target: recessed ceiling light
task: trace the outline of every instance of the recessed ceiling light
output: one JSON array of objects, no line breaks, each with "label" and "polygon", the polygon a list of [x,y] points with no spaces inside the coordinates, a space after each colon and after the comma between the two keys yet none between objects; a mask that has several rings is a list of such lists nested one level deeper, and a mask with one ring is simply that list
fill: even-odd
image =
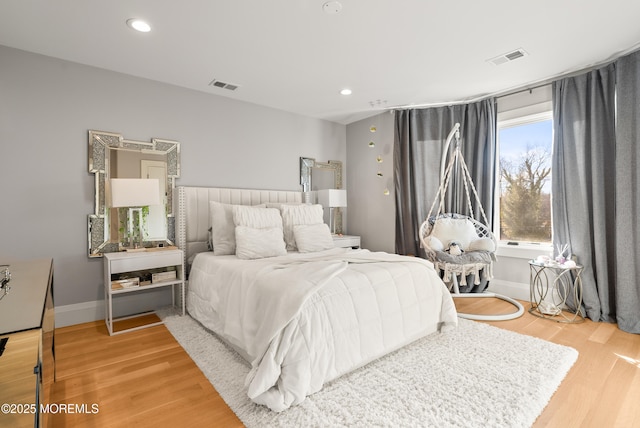
[{"label": "recessed ceiling light", "polygon": [[142,32],[149,32],[151,29],[150,25],[146,22],[142,20],[134,18],[133,18],[126,21],[127,25],[131,28],[137,31]]},{"label": "recessed ceiling light", "polygon": [[347,88],[343,89],[340,92],[341,95],[350,95],[352,94],[352,90]]}]

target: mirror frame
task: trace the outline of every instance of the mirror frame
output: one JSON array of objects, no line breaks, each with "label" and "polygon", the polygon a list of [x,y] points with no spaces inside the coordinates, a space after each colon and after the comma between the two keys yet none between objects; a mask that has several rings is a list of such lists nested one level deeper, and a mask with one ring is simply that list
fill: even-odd
[{"label": "mirror frame", "polygon": [[[167,215],[167,234],[165,240],[154,240],[153,243],[163,243],[167,245],[174,245],[175,239],[175,216],[173,210],[173,195],[175,187],[175,180],[180,177],[180,143],[176,141],[152,138],[150,142],[127,140],[117,133],[89,130],[88,143],[88,172],[95,175],[94,202],[94,213],[88,215],[88,257],[102,257],[104,253],[120,251],[119,242],[111,242],[106,234],[108,230],[107,224],[108,218],[106,203],[105,184],[109,178],[107,156],[110,149],[117,149],[158,154],[165,154],[167,158],[167,203],[166,207]],[[145,246],[151,245],[151,241],[146,241]]]},{"label": "mirror frame", "polygon": [[[312,179],[312,173],[313,169],[332,171],[334,175],[334,189],[343,189],[343,184],[342,161],[330,160],[327,162],[317,162],[314,158],[300,157],[300,184],[302,185],[303,199],[306,203],[311,203]],[[336,207],[334,210],[334,222],[337,235],[343,233],[342,218],[342,208]]]}]

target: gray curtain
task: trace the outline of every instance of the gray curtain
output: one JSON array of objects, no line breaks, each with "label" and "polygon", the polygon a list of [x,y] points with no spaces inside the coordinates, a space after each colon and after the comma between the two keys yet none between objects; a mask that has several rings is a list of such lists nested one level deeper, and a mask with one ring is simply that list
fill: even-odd
[{"label": "gray curtain", "polygon": [[616,171],[616,214],[615,219],[616,247],[616,318],[620,329],[634,333],[640,333],[640,224],[640,177],[638,170],[640,159],[640,51],[619,59],[616,63],[617,75],[617,139],[615,171]]},{"label": "gray curtain", "polygon": [[562,79],[553,83],[554,139],[552,161],[552,185],[553,237],[554,245],[568,243],[573,254],[578,257],[578,263],[585,267],[582,275],[584,308],[588,317],[595,321],[613,322],[616,310],[615,299],[616,275],[615,211],[616,195],[615,177],[616,155],[615,116],[615,64],[574,77]]},{"label": "gray curtain", "polygon": [[[439,187],[439,174],[443,148],[447,136],[457,121],[461,124],[461,151],[479,195],[480,200],[490,223],[493,218],[496,152],[496,112],[494,99],[489,99],[476,103],[435,108],[395,111],[394,161],[394,173],[396,204],[396,253],[424,256],[424,251],[420,248],[419,229],[426,217]],[[468,215],[462,182],[452,184],[458,201],[459,213]],[[456,203],[449,197],[447,209],[452,210]],[[474,205],[474,217],[482,222],[478,209]]]}]

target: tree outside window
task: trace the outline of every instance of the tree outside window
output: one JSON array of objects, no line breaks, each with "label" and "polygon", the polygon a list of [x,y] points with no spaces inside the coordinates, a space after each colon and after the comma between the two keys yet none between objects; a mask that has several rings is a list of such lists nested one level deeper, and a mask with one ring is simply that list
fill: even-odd
[{"label": "tree outside window", "polygon": [[552,126],[551,119],[531,121],[526,119],[519,123],[510,122],[510,126],[498,126],[500,162],[499,170],[500,174],[500,239],[521,242],[551,242],[551,160]]}]

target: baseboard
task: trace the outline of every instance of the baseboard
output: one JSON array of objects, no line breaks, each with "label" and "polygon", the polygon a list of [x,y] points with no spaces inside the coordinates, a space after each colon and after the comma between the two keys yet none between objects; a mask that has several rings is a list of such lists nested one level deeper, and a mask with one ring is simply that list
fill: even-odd
[{"label": "baseboard", "polygon": [[105,311],[104,300],[100,300],[98,301],[94,301],[55,307],[55,324],[56,328],[62,327],[105,319]]},{"label": "baseboard", "polygon": [[524,283],[520,283],[496,279],[492,279],[487,290],[495,293],[504,295],[518,300],[529,301],[530,297],[529,284]]},{"label": "baseboard", "polygon": [[[167,306],[171,304],[171,289],[161,290],[152,290],[136,293],[121,295],[114,299],[113,313],[114,317],[144,312]],[[98,300],[55,307],[55,327],[57,328],[105,319],[105,300]]]}]

